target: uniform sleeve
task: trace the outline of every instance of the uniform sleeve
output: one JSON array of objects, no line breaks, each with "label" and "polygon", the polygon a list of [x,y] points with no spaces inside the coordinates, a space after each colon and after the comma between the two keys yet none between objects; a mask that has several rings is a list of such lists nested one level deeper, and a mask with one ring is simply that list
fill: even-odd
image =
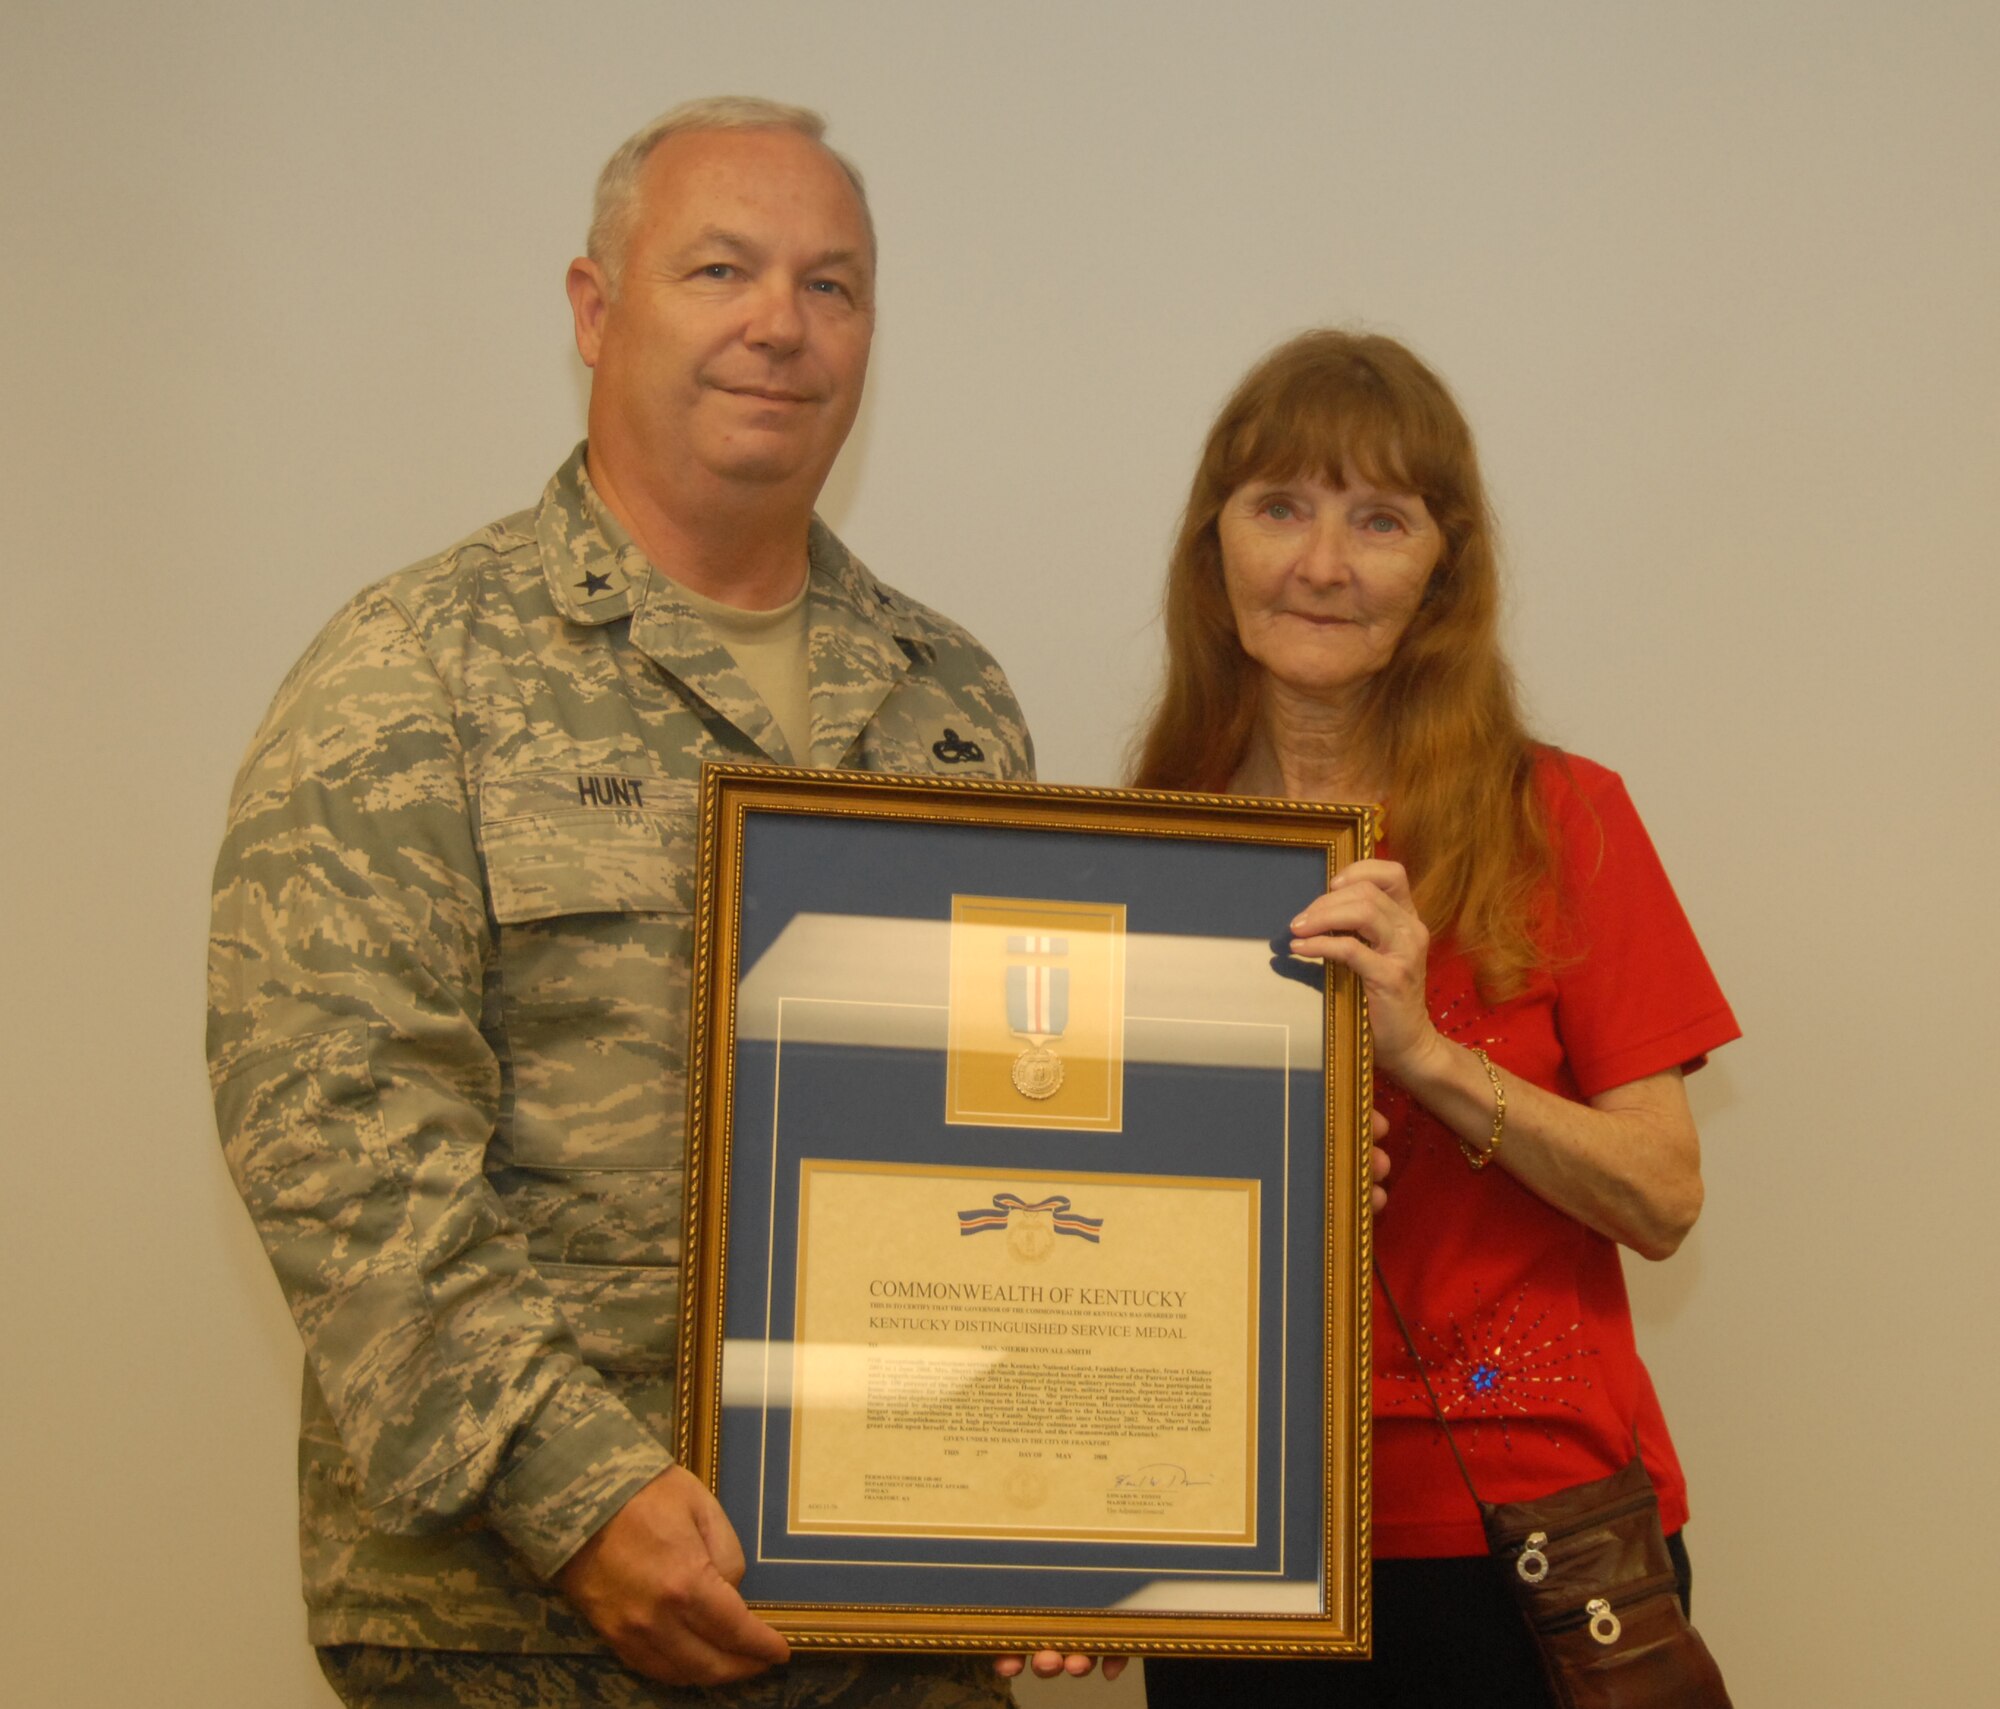
[{"label": "uniform sleeve", "polygon": [[1004,704],[1011,721],[1014,734],[1012,761],[1014,768],[1012,775],[1023,781],[1035,781],[1037,774],[1037,761],[1033,737],[1010,683],[1003,673],[1000,680],[1000,687],[1005,697]]},{"label": "uniform sleeve", "polygon": [[1677,1066],[1692,1072],[1710,1051],[1741,1033],[1640,819],[1618,775],[1581,760],[1558,762],[1567,778],[1550,786],[1552,827],[1561,851],[1563,913],[1556,1022],[1571,1073],[1585,1098]]},{"label": "uniform sleeve", "polygon": [[989,676],[985,701],[989,716],[1002,737],[1003,751],[999,775],[1008,780],[1032,782],[1036,779],[1036,758],[1032,734],[1009,681],[997,663],[988,658],[985,666]]},{"label": "uniform sleeve", "polygon": [[576,1343],[482,1173],[501,1098],[501,1068],[478,1023],[491,938],[450,699],[403,613],[380,593],[364,596],[331,626],[283,686],[238,778],[216,877],[208,975],[210,1071],[225,1157],[281,1284],[374,1524],[387,1532],[420,1532],[484,1518],[546,1577],[642,1486],[672,1462],[663,1447],[582,1362]]}]

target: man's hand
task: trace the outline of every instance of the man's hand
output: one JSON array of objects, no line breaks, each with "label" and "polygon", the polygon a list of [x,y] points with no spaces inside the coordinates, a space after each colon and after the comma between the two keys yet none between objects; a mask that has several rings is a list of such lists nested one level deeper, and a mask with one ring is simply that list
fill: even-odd
[{"label": "man's hand", "polygon": [[[1042,1650],[1029,1657],[1020,1655],[1001,1655],[994,1658],[994,1671],[1000,1678],[1011,1679],[1030,1668],[1037,1677],[1050,1679],[1065,1675],[1076,1678],[1085,1677],[1098,1667],[1100,1658],[1092,1654]],[[1103,1674],[1107,1682],[1116,1679],[1124,1671],[1129,1658],[1122,1656],[1101,1657]]]},{"label": "man's hand", "polygon": [[709,1491],[688,1471],[676,1466],[650,1482],[582,1546],[557,1575],[558,1586],[587,1617],[626,1666],[665,1684],[715,1685],[742,1679],[790,1658],[789,1646],[779,1633],[753,1615],[735,1588],[745,1569],[745,1558],[729,1521]]}]

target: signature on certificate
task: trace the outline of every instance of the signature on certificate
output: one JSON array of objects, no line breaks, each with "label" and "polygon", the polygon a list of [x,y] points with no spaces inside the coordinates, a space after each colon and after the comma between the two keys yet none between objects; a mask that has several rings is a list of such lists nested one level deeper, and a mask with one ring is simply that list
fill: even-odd
[{"label": "signature on certificate", "polygon": [[1210,1477],[1190,1475],[1187,1469],[1177,1464],[1156,1461],[1129,1472],[1118,1473],[1114,1477],[1113,1487],[1154,1489],[1204,1487],[1213,1481]]}]

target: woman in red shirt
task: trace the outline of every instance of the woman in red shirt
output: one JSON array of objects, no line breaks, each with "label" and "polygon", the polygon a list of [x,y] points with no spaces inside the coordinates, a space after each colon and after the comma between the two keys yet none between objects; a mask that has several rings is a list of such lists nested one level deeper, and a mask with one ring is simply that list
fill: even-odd
[{"label": "woman in red shirt", "polygon": [[[1686,1595],[1685,1486],[1651,1383],[1636,1353],[1617,1247],[1665,1259],[1691,1229],[1702,1203],[1699,1144],[1681,1079],[1738,1030],[1618,777],[1528,737],[1500,648],[1494,533],[1469,429],[1445,386],[1406,348],[1388,339],[1322,330],[1282,345],[1247,376],[1209,434],[1168,572],[1168,681],[1141,742],[1137,785],[1384,805],[1384,842],[1290,921],[1294,952],[1350,967],[1367,993],[1396,1203],[1378,1226],[1377,1257],[1484,1501],[1523,1501],[1618,1471],[1640,1445]],[[1368,1663],[1150,1660],[1152,1709],[1248,1697],[1264,1703],[1545,1705],[1546,1687],[1405,1342],[1378,1299],[1374,1401],[1374,1660]]]}]

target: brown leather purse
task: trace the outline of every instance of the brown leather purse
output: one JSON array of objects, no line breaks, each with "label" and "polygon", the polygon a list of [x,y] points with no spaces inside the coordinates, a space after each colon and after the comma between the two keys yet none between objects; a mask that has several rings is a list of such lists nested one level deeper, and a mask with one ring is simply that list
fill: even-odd
[{"label": "brown leather purse", "polygon": [[1498,1505],[1479,1502],[1490,1552],[1501,1567],[1534,1639],[1554,1702],[1566,1709],[1728,1709],[1731,1704],[1713,1656],[1682,1610],[1676,1573],[1664,1542],[1656,1494],[1642,1462],[1636,1457],[1621,1472],[1532,1501]]},{"label": "brown leather purse", "polygon": [[1732,1709],[1719,1667],[1682,1609],[1676,1573],[1663,1537],[1656,1492],[1639,1457],[1609,1477],[1564,1489],[1533,1501],[1496,1505],[1481,1501],[1395,1300],[1384,1283],[1383,1291],[1469,1493],[1480,1511],[1490,1553],[1505,1577],[1537,1649],[1552,1700],[1561,1709]]}]

